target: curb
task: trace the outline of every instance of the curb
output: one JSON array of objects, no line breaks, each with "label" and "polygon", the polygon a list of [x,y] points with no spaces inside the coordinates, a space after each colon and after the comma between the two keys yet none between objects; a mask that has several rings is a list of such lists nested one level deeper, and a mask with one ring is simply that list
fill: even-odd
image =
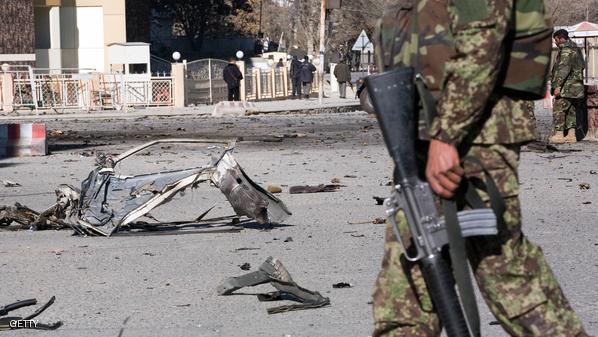
[{"label": "curb", "polygon": [[[108,118],[121,119],[152,117],[208,117],[212,115],[212,111],[200,111],[197,109],[189,109],[186,111],[168,111],[164,112],[143,110],[131,112],[121,112],[116,113],[110,112],[76,113],[52,114],[42,114],[38,115],[32,114],[10,116],[12,115],[0,115],[0,123],[12,123],[51,120],[96,119],[104,119]],[[276,114],[284,115],[295,114],[311,114],[340,113],[357,111],[361,110],[360,105],[358,103],[338,106],[311,107],[296,109],[264,110],[260,111],[258,110],[250,111],[245,115]]]}]

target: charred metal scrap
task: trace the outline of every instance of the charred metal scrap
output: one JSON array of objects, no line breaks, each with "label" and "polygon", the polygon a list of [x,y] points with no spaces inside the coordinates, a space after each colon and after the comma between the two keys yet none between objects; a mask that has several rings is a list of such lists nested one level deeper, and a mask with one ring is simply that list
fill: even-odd
[{"label": "charred metal scrap", "polygon": [[[57,200],[55,204],[41,213],[31,209],[17,202],[14,206],[5,205],[5,206],[0,205],[0,227],[6,227],[13,230],[26,229],[38,230],[51,229],[62,229],[72,227],[63,220],[72,215],[78,204],[79,197],[79,193],[77,189],[69,185],[60,185],[55,191]],[[14,223],[18,224],[10,226]]]},{"label": "charred metal scrap", "polygon": [[[282,201],[252,181],[238,164],[233,156],[234,142],[227,142],[211,140],[185,139],[167,139],[153,141],[139,146],[113,157],[100,154],[96,160],[96,167],[82,183],[80,191],[68,185],[62,185],[57,192],[57,203],[49,210],[36,217],[30,213],[30,218],[37,221],[17,220],[16,216],[11,217],[13,221],[35,225],[44,213],[49,212],[57,222],[71,227],[79,234],[109,236],[117,232],[121,227],[131,224],[157,207],[170,201],[174,196],[188,188],[194,188],[203,183],[210,183],[219,188],[225,196],[238,216],[246,216],[262,224],[279,223],[288,218],[291,213]],[[132,155],[152,146],[165,143],[216,143],[224,145],[224,151],[206,165],[184,169],[130,176],[121,175],[115,172],[114,167]]]},{"label": "charred metal scrap", "polygon": [[271,301],[288,300],[300,303],[268,308],[267,313],[272,314],[281,313],[291,311],[318,308],[330,305],[330,301],[328,297],[323,297],[319,292],[313,291],[300,287],[292,278],[290,274],[279,259],[268,257],[258,270],[238,277],[230,277],[226,279],[218,286],[217,291],[220,296],[232,295],[235,291],[244,287],[253,286],[269,283],[278,291],[257,295],[259,301]]},{"label": "charred metal scrap", "polygon": [[0,331],[8,330],[25,329],[52,330],[58,329],[63,323],[60,321],[49,324],[41,323],[33,319],[42,313],[54,303],[55,297],[53,296],[49,301],[37,309],[30,315],[23,317],[12,316],[2,317],[13,311],[24,307],[36,305],[38,300],[34,299],[29,299],[20,301],[1,307],[0,308]]}]

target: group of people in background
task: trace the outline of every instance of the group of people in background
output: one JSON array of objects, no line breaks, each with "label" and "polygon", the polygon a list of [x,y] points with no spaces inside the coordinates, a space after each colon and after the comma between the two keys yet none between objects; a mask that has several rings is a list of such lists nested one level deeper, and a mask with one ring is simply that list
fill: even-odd
[{"label": "group of people in background", "polygon": [[[314,80],[314,74],[317,70],[315,66],[311,63],[308,56],[305,56],[301,62],[297,56],[293,56],[290,65],[290,75],[292,87],[292,98],[309,98],[312,88],[312,84]],[[228,91],[228,101],[240,101],[240,81],[243,80],[243,75],[236,63],[236,58],[231,57],[228,64],[223,71],[223,78],[227,85]],[[333,72],[339,85],[339,98],[346,98],[346,86],[351,83],[351,73],[350,68],[346,63],[340,62],[335,68]],[[276,67],[285,67],[283,59],[279,59]]]},{"label": "group of people in background", "polygon": [[309,98],[310,93],[312,84],[314,79],[314,73],[317,69],[309,60],[309,56],[304,56],[303,62],[299,61],[298,56],[293,56],[290,67],[290,73],[292,81],[292,98],[300,97]]}]

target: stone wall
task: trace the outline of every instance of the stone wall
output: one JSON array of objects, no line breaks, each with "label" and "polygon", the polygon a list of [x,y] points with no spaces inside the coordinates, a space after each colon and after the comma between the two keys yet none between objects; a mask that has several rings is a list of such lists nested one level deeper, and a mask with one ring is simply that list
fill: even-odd
[{"label": "stone wall", "polygon": [[31,54],[35,53],[35,38],[33,0],[10,0],[1,2],[0,9],[0,22],[2,22],[2,26],[0,30],[0,54]]}]

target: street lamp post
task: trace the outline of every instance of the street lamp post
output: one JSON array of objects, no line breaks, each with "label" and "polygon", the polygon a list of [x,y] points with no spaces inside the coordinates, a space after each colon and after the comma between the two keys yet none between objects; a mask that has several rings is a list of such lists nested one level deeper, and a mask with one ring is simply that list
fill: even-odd
[{"label": "street lamp post", "polygon": [[327,8],[326,4],[327,0],[321,0],[320,27],[320,31],[319,54],[319,59],[320,61],[318,73],[319,73],[319,91],[318,95],[319,103],[321,106],[323,102],[324,88],[324,66],[325,44],[325,30],[326,8]]}]

